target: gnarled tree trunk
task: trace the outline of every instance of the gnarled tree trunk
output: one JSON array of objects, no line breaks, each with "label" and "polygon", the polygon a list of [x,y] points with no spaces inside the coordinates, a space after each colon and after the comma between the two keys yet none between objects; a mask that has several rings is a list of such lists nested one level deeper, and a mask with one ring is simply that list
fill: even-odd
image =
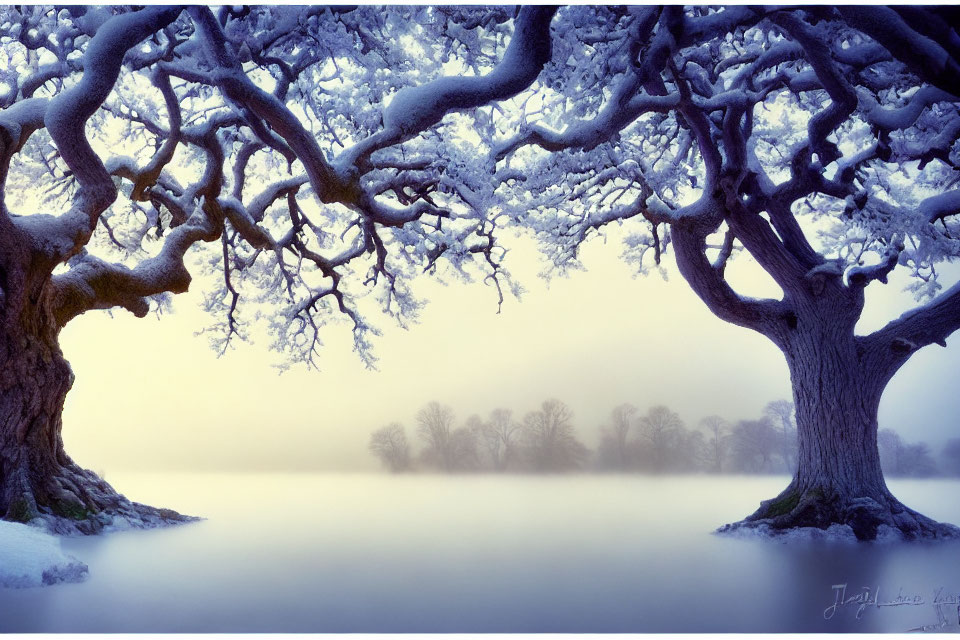
[{"label": "gnarled tree trunk", "polygon": [[951,525],[938,523],[904,506],[887,488],[881,469],[877,443],[879,401],[888,380],[887,372],[872,368],[865,346],[854,334],[849,322],[843,321],[844,311],[827,298],[824,304],[790,322],[792,326],[782,345],[790,370],[796,412],[799,452],[796,474],[789,486],[776,498],[763,502],[758,510],[742,522],[724,527],[721,531],[744,526],[767,525],[777,530],[799,527],[827,528],[833,524],[848,525],[859,540],[870,540],[891,535],[908,539],[956,537],[960,531]]},{"label": "gnarled tree trunk", "polygon": [[[184,289],[181,271],[161,261],[151,268],[163,276],[156,282],[135,281],[132,270],[112,268],[90,256],[55,276],[55,272],[83,252],[102,214],[116,198],[117,190],[103,164],[86,139],[84,130],[88,120],[106,99],[118,77],[127,51],[176,20],[181,8],[149,8],[111,17],[105,29],[101,13],[88,25],[94,33],[83,54],[83,79],[51,99],[25,99],[4,110],[0,130],[0,516],[8,520],[42,523],[56,533],[95,533],[111,525],[152,526],[189,519],[174,512],[150,508],[127,500],[90,471],[83,470],[66,455],[61,436],[63,406],[74,377],[58,345],[58,332],[68,320],[88,310],[121,306],[141,315],[146,312],[145,295]],[[45,127],[76,185],[69,210],[61,214],[13,215],[5,204],[6,178],[13,156],[21,151],[32,133]]]},{"label": "gnarled tree trunk", "polygon": [[39,300],[35,303],[25,299],[23,305],[9,304],[5,310],[18,313],[0,313],[0,465],[0,516],[7,520],[22,522],[40,521],[54,533],[96,533],[111,525],[149,527],[193,519],[165,509],[156,509],[127,500],[91,471],[82,469],[65,453],[61,434],[64,400],[73,383],[73,374],[57,343],[58,328],[51,314],[46,312],[46,297],[41,286]]},{"label": "gnarled tree trunk", "polygon": [[[866,336],[856,336],[855,329],[864,307],[864,282],[844,282],[839,271],[812,257],[814,252],[807,246],[808,261],[818,267],[803,268],[795,256],[784,256],[769,228],[759,219],[718,203],[737,235],[767,272],[773,275],[785,293],[783,300],[759,300],[740,297],[723,278],[723,260],[713,264],[706,258],[706,234],[694,225],[672,225],[672,239],[681,273],[697,294],[720,319],[757,331],[772,340],[784,354],[790,370],[796,412],[799,449],[797,471],[790,485],[778,497],[762,502],[759,509],[744,520],[719,528],[720,533],[765,526],[774,531],[806,527],[827,529],[832,525],[848,525],[859,540],[872,540],[881,537],[902,537],[907,539],[960,537],[960,528],[938,523],[902,505],[889,491],[884,481],[877,446],[879,400],[888,382],[919,345],[931,343],[931,336],[943,334],[926,327],[898,326]],[[944,305],[944,315],[953,314],[952,307]],[[782,228],[788,236],[792,229]],[[902,335],[914,336],[913,342]]]}]

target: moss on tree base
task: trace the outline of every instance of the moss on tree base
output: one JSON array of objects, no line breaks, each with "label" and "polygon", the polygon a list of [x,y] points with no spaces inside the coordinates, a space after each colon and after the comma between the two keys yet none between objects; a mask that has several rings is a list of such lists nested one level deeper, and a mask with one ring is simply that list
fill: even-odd
[{"label": "moss on tree base", "polygon": [[805,536],[789,536],[802,530],[815,531],[850,532],[858,541],[891,540],[939,540],[960,538],[960,528],[950,524],[937,522],[906,507],[886,491],[872,497],[849,497],[817,487],[799,491],[792,486],[772,500],[764,501],[756,512],[742,521],[725,525],[716,531],[722,534],[736,534],[753,530],[774,537],[783,536],[801,538]]},{"label": "moss on tree base", "polygon": [[13,522],[26,523],[37,517],[37,513],[31,508],[28,499],[21,498],[12,502],[7,511],[5,519]]},{"label": "moss on tree base", "polygon": [[50,507],[52,512],[57,516],[73,520],[82,521],[96,514],[82,505],[74,502],[64,501],[54,501]]},{"label": "moss on tree base", "polygon": [[130,501],[92,472],[72,464],[59,468],[57,473],[32,484],[21,482],[22,490],[11,499],[3,515],[5,520],[40,526],[52,534],[69,535],[89,535],[114,530],[137,528],[152,528],[201,520],[196,517],[183,515],[171,509],[157,508]]},{"label": "moss on tree base", "polygon": [[158,508],[124,500],[113,507],[104,509],[97,512],[74,506],[56,510],[51,508],[41,507],[41,513],[26,522],[41,526],[49,532],[58,535],[93,535],[111,531],[130,529],[147,529],[198,521],[203,518],[183,515],[170,509]]}]

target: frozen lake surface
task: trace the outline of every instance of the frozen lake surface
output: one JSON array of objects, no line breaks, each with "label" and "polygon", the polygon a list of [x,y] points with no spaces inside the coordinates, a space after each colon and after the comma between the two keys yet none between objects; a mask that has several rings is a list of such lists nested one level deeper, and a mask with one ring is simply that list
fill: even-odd
[{"label": "frozen lake surface", "polygon": [[[203,522],[162,530],[121,532],[99,537],[64,539],[64,550],[90,566],[88,581],[44,588],[0,590],[0,632],[901,632],[925,625],[944,625],[942,631],[959,631],[960,543],[878,545],[831,543],[786,544],[712,536],[714,527],[746,515],[785,486],[787,478],[591,476],[545,477],[464,477],[343,474],[110,474],[109,481],[133,499],[209,518]],[[960,524],[959,482],[943,480],[891,481],[895,495],[930,516]],[[870,591],[858,620],[856,603],[830,609],[839,584],[846,584],[847,599]]]}]

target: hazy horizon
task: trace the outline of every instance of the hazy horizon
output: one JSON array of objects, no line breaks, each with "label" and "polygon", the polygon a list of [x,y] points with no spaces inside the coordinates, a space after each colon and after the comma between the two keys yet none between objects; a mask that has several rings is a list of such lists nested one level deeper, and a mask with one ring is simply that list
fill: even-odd
[{"label": "hazy horizon", "polygon": [[[546,282],[537,275],[544,267],[531,240],[514,238],[507,265],[526,290],[522,302],[508,296],[499,315],[495,290],[480,283],[439,285],[434,277],[423,277],[416,291],[430,300],[418,323],[403,331],[385,316],[376,319],[384,334],[374,342],[380,371],[367,371],[354,352],[346,325],[327,326],[319,373],[298,365],[278,376],[267,335],[253,335],[254,344],[239,344],[219,359],[204,337],[193,335],[211,320],[201,309],[202,282],[196,280],[190,293],[174,297],[174,313],[139,320],[124,312],[90,312],[64,329],[61,346],[77,377],[66,403],[63,433],[67,451],[81,466],[103,471],[131,469],[210,470],[374,470],[380,466],[366,448],[371,431],[391,422],[402,422],[417,448],[414,415],[421,406],[434,400],[453,407],[460,425],[472,414],[486,415],[496,407],[510,408],[518,419],[548,398],[559,398],[573,409],[575,426],[587,446],[595,449],[600,428],[615,405],[630,401],[642,410],[661,403],[676,411],[691,429],[706,415],[717,414],[731,421],[758,417],[768,401],[791,397],[787,365],[778,350],[764,337],[714,318],[680,277],[669,254],[663,262],[670,278],[666,282],[656,273],[634,278],[632,268],[621,261],[616,240],[589,242],[582,255],[586,270]],[[958,435],[951,417],[960,413],[960,401],[949,391],[950,375],[960,364],[960,349],[950,339],[948,348],[929,347],[918,353],[890,383],[880,407],[880,428],[895,428],[907,441],[926,440],[936,456],[945,439]],[[869,331],[905,311],[913,298],[902,292],[903,279],[870,287],[861,330]],[[742,256],[730,266],[732,281],[746,295],[779,295],[776,288],[748,257]]]}]

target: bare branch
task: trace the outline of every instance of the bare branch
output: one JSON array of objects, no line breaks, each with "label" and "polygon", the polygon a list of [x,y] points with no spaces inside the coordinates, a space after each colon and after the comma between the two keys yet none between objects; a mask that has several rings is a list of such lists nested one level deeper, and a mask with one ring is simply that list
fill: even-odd
[{"label": "bare branch", "polygon": [[716,316],[724,320],[769,335],[773,318],[778,308],[778,303],[772,300],[758,300],[743,298],[733,290],[723,277],[723,270],[714,265],[707,259],[705,237],[700,233],[684,225],[672,225],[671,235],[679,269],[690,286]]},{"label": "bare branch", "polygon": [[957,283],[945,292],[926,304],[904,314],[881,329],[864,338],[864,343],[870,346],[876,360],[872,365],[878,367],[882,367],[888,378],[916,351],[931,344],[946,346],[946,339],[960,328],[960,283]]}]

